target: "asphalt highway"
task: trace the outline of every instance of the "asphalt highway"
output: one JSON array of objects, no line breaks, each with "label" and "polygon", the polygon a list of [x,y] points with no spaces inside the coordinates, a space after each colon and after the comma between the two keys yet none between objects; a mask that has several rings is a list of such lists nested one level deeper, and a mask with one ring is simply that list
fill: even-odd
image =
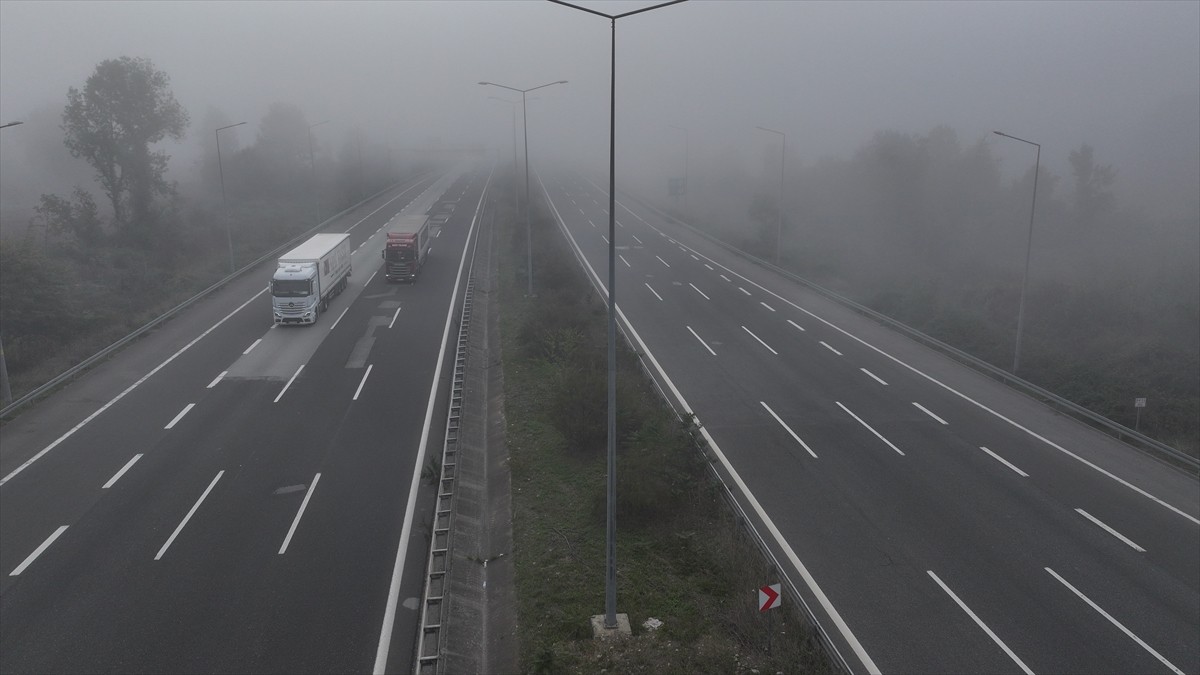
[{"label": "asphalt highway", "polygon": [[[677,409],[696,414],[726,481],[780,562],[783,575],[799,590],[853,672],[922,673],[1200,673],[1200,488],[1195,480],[1066,417],[803,287],[727,252],[655,210],[618,193],[615,227],[617,298],[622,324]],[[597,288],[608,286],[608,200],[606,188],[566,171],[536,180]]]},{"label": "asphalt highway", "polygon": [[[353,273],[348,288],[312,326],[273,326],[267,286],[274,263],[250,271],[0,430],[0,670],[7,672],[364,672],[384,663],[392,672],[410,669],[430,515],[432,499],[412,500],[422,465],[441,445],[447,379],[435,370],[461,290],[490,173],[487,168],[462,167],[408,181],[330,224],[324,231],[351,233]],[[421,276],[413,284],[389,284],[380,272],[384,225],[397,212],[420,213],[448,200],[457,205],[449,221],[437,232]]]}]

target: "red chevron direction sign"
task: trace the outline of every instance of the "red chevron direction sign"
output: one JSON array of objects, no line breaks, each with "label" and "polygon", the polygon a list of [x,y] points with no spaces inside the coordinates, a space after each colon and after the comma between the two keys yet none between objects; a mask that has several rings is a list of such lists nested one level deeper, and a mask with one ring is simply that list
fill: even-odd
[{"label": "red chevron direction sign", "polygon": [[781,605],[781,584],[772,584],[760,588],[758,593],[759,611],[764,612],[770,609],[776,608]]}]

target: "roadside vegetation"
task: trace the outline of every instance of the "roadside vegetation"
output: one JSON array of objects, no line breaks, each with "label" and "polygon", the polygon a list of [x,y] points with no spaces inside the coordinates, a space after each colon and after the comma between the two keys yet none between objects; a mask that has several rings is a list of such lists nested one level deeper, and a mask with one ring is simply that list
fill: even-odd
[{"label": "roadside vegetation", "polygon": [[[806,623],[788,602],[768,616],[757,611],[757,588],[779,579],[735,521],[686,426],[660,398],[631,351],[622,344],[618,356],[617,608],[629,616],[633,636],[622,640],[593,640],[589,619],[605,608],[606,474],[606,307],[589,284],[548,213],[534,206],[535,298],[526,297],[524,227],[515,227],[512,202],[500,206],[500,294],[506,430],[512,476],[513,523],[521,670],[530,673],[818,673],[832,670]],[[662,622],[656,630],[645,626],[651,618]]]},{"label": "roadside vegetation", "polygon": [[[1102,415],[1193,455],[1200,453],[1200,206],[1195,191],[1171,189],[1195,174],[1195,156],[1187,157],[1186,147],[1163,153],[1162,165],[1183,167],[1152,185],[1122,186],[1118,169],[1105,163],[1090,145],[1066,151],[1071,176],[1060,176],[1045,165],[1040,168],[1019,376]],[[779,264],[795,273],[1003,369],[1012,367],[1034,179],[1033,166],[1019,179],[1004,181],[994,145],[987,137],[966,145],[944,125],[923,135],[883,131],[864,143],[852,157],[804,163],[789,156]],[[698,178],[687,217],[676,204],[673,213],[747,252],[772,262],[776,256],[778,156],[773,170],[752,178],[720,172]],[[732,204],[709,196],[707,188],[721,185],[751,196]],[[1164,124],[1155,124],[1166,148],[1175,148]],[[1139,417],[1135,398],[1148,399]]]},{"label": "roadside vegetation", "polygon": [[[238,145],[235,127],[224,133],[222,162],[219,167],[212,130],[231,122],[220,110],[209,109],[196,133],[210,148],[196,166],[179,171],[183,184],[168,178],[170,156],[155,147],[164,138],[183,139],[192,121],[171,93],[169,77],[146,59],[122,57],[101,62],[82,88],[67,91],[64,108],[43,110],[21,126],[7,131],[6,142],[28,133],[27,145],[39,154],[30,164],[77,177],[93,172],[90,179],[74,186],[69,196],[43,193],[34,205],[5,204],[8,213],[33,212],[27,223],[4,222],[0,232],[0,311],[4,352],[13,398],[20,397],[229,274],[232,262],[239,268],[407,173],[416,173],[415,164],[399,170],[381,148],[363,147],[364,139],[352,130],[336,158],[317,141],[310,156],[309,123],[296,105],[275,103],[261,120],[254,143]],[[225,220],[219,175],[223,171],[229,218]]]}]

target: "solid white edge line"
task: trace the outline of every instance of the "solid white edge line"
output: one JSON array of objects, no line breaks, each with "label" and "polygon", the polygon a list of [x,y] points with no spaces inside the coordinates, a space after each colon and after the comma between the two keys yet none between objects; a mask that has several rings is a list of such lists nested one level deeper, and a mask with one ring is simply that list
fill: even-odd
[{"label": "solid white edge line", "polygon": [[805,329],[790,319],[788,319],[787,322],[794,327],[799,330],[805,333]]},{"label": "solid white edge line", "polygon": [[388,326],[389,330],[393,327],[397,319],[402,308],[398,306]]},{"label": "solid white edge line", "polygon": [[663,299],[648,283],[644,283],[644,284],[655,296],[659,301],[663,301]]},{"label": "solid white edge line", "polygon": [[223,371],[211,381],[206,387],[206,389],[211,389],[222,380],[225,375],[227,375],[228,371]]},{"label": "solid white edge line", "polygon": [[8,576],[18,576],[42,554],[64,532],[68,529],[67,524],[59,527],[39,546],[16,568]]},{"label": "solid white edge line", "polygon": [[[382,675],[385,671],[399,598],[400,585],[413,522],[418,488],[431,426],[437,388],[446,353],[457,293],[462,281],[462,273],[470,246],[464,246],[445,321],[442,342],[429,393],[426,414],[408,493],[408,498],[400,537],[397,546],[397,553],[393,567],[376,656],[372,671],[375,675]],[[484,187],[466,240],[470,244],[472,234],[475,230],[495,167],[494,163]]]},{"label": "solid white edge line", "polygon": [[778,355],[778,352],[772,348],[760,338],[751,331],[743,325],[741,327],[756,340],[763,346],[773,353],[772,354]]},{"label": "solid white edge line", "polygon": [[923,406],[917,402],[913,401],[912,404],[935,420],[944,425],[949,425],[946,421]]},{"label": "solid white edge line", "polygon": [[360,394],[366,381],[370,374],[373,368],[373,364],[369,364],[357,388],[355,393],[352,398],[353,401],[357,401]]},{"label": "solid white edge line", "polygon": [[134,456],[102,486],[102,489],[109,489],[144,455],[140,453]]},{"label": "solid white edge line", "polygon": [[284,555],[297,528],[303,514],[319,480],[321,473],[316,473],[314,479],[308,488],[296,515],[292,523],[278,552],[278,555]]},{"label": "solid white edge line", "polygon": [[343,311],[330,327],[329,330],[332,331],[336,326],[348,312],[349,308],[350,307],[346,307]]},{"label": "solid white edge line", "polygon": [[830,345],[823,341],[818,342],[836,355],[841,356],[844,355],[839,351]]},{"label": "solid white edge line", "polygon": [[1023,477],[1029,477],[1029,475],[1008,461],[986,447],[982,446],[979,448],[1015,472]]},{"label": "solid white edge line", "polygon": [[197,404],[193,403],[189,403],[164,427],[164,430],[170,430]]},{"label": "solid white edge line", "polygon": [[1118,621],[1071,584],[1049,567],[1044,567],[1046,571],[1114,625],[1171,670],[1178,675],[1184,675],[1184,673]]},{"label": "solid white edge line", "polygon": [[707,300],[710,300],[709,296],[708,296],[697,288],[693,283],[689,282],[689,286],[691,286],[698,293]]},{"label": "solid white edge line", "polygon": [[274,400],[273,403],[278,403],[282,397],[290,387],[294,381],[298,376],[305,366],[305,364],[301,364]]},{"label": "solid white edge line", "polygon": [[[842,328],[725,266],[701,253],[700,255],[707,260],[815,319],[922,377],[1051,447],[1067,455],[1133,491],[1153,501],[1200,526],[1200,519],[1191,515],[1127,481],[1002,414],[981,403]],[[650,227],[659,232],[660,236],[666,237],[665,233],[646,223]],[[618,205],[633,213],[628,207],[618,201]]]},{"label": "solid white edge line", "polygon": [[0,485],[4,484],[72,435],[89,422],[113,405],[183,353],[269,289],[268,285],[175,353],[79,423],[0,480]]},{"label": "solid white edge line", "polygon": [[[635,341],[680,405],[684,414],[692,417],[705,441],[742,494],[828,616],[838,631],[870,675],[881,675],[881,671],[868,654],[824,592],[769,516],[716,442],[694,413],[685,399],[617,304],[616,310],[623,327]],[[539,176],[536,176],[561,227],[570,241],[573,249],[591,274],[598,292],[607,300],[608,290],[585,257],[564,223]],[[835,645],[833,646],[839,658],[843,658]],[[645,221],[635,213],[639,220]]]},{"label": "solid white edge line", "polygon": [[242,355],[246,355],[262,342],[262,337],[254,341],[247,349],[243,351]]},{"label": "solid white edge line", "polygon": [[1081,508],[1076,508],[1075,511],[1089,520],[1136,551],[1144,553],[1146,550],[1098,519]]},{"label": "solid white edge line", "polygon": [[209,485],[192,507],[155,556],[154,560],[160,560],[161,558],[197,510],[201,504],[211,491],[219,479],[223,476],[224,470],[220,470],[216,475]]},{"label": "solid white edge line", "polygon": [[818,458],[816,454],[765,402],[761,401],[759,402],[775,420],[814,458]]},{"label": "solid white edge line", "polygon": [[946,585],[931,569],[926,572],[954,601],[1021,669],[1027,675],[1035,675],[1015,653]]},{"label": "solid white edge line", "polygon": [[670,268],[671,266],[664,260],[659,256],[654,256],[663,264],[667,267]]},{"label": "solid white edge line", "polygon": [[697,333],[689,326],[685,326],[698,341],[709,351],[711,355],[716,356],[715,352],[709,346],[703,339],[699,337]]},{"label": "solid white edge line", "polygon": [[888,386],[888,383],[877,376],[865,368],[860,368],[861,371],[882,385]]},{"label": "solid white edge line", "polygon": [[395,201],[417,187],[421,181],[418,181],[417,183],[403,191],[374,210],[365,216],[359,221],[353,225],[346,229],[346,233],[360,225],[376,213]]},{"label": "solid white edge line", "polygon": [[905,457],[905,454],[888,440],[840,402],[835,401],[835,403],[878,438],[900,455]]}]

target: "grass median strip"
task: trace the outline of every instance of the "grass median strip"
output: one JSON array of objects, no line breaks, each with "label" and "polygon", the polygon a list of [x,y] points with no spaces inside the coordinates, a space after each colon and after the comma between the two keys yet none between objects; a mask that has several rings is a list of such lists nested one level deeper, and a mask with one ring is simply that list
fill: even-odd
[{"label": "grass median strip", "polygon": [[538,213],[534,225],[535,297],[525,297],[525,240],[502,211],[499,255],[506,436],[510,457],[520,670],[535,673],[610,672],[637,673],[832,672],[832,667],[797,610],[786,603],[770,617],[757,611],[757,588],[779,579],[732,517],[687,428],[661,399],[623,343],[618,354],[617,612],[629,614],[633,635],[625,640],[593,640],[588,617],[603,613],[605,585],[606,308],[588,284],[547,215]]}]

